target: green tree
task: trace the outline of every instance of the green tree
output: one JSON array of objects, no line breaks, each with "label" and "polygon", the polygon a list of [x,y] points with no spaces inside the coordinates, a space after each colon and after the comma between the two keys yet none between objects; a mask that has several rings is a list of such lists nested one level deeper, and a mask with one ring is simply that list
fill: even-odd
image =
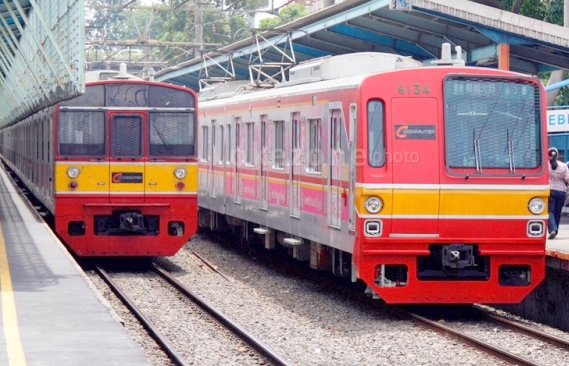
[{"label": "green tree", "polygon": [[296,3],[291,5],[283,7],[278,13],[277,17],[262,19],[259,24],[259,27],[265,29],[270,29],[307,15],[308,13],[306,10],[304,5],[300,3]]}]

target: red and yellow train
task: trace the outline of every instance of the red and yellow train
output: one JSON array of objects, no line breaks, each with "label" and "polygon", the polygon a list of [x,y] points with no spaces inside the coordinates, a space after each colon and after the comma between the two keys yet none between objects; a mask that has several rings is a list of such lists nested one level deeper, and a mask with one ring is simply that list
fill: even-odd
[{"label": "red and yellow train", "polygon": [[203,91],[200,100],[199,141],[199,190],[200,224],[216,230],[228,224],[243,228],[243,235],[260,235],[268,249],[283,246],[297,259],[309,262],[311,267],[365,282],[368,293],[389,303],[418,304],[518,303],[544,279],[548,186],[544,87],[537,78],[503,70],[449,65],[426,67],[415,61],[390,54],[364,53],[312,60],[291,69],[289,80],[264,91],[243,87],[233,92],[229,83]]},{"label": "red and yellow train", "polygon": [[197,112],[197,96],[193,90],[164,83],[145,81],[126,74],[126,68],[120,72],[95,72],[86,74],[86,90],[83,95],[45,109],[15,124],[0,131],[0,151],[3,162],[20,178],[30,191],[53,215],[56,233],[77,256],[173,256],[197,230],[197,180],[198,174],[196,144]]}]

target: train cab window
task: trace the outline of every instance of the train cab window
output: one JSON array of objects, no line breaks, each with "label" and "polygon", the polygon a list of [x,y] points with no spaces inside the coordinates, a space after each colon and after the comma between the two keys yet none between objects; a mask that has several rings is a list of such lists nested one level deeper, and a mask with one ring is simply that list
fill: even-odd
[{"label": "train cab window", "polygon": [[190,112],[151,112],[149,115],[149,157],[163,157],[178,156],[189,157],[195,155],[195,131],[194,113]]},{"label": "train cab window", "polygon": [[105,102],[104,91],[104,85],[93,85],[91,86],[87,86],[85,92],[81,95],[72,99],[66,101],[60,102],[59,106],[76,107],[103,107]]},{"label": "train cab window", "polygon": [[311,119],[308,123],[309,127],[308,138],[308,170],[311,172],[321,172],[322,158],[322,139],[321,130],[322,124],[320,119]]},{"label": "train cab window", "polygon": [[539,86],[523,79],[471,76],[454,76],[445,78],[444,87],[445,108],[444,115],[446,150],[446,163],[449,168],[475,169],[479,173],[483,173],[484,169],[506,169],[508,174],[515,173],[516,169],[533,169],[540,166],[542,157],[539,94]]},{"label": "train cab window", "polygon": [[274,143],[273,147],[274,165],[273,167],[279,169],[284,169],[285,158],[284,141],[284,121],[274,121]]},{"label": "train cab window", "polygon": [[255,142],[254,135],[255,129],[254,131],[255,124],[251,122],[246,124],[246,164],[251,166],[255,165]]},{"label": "train cab window", "polygon": [[384,130],[385,126],[384,111],[384,103],[376,100],[368,102],[367,109],[368,147],[368,162],[371,167],[382,167],[385,163],[385,141]]},{"label": "train cab window", "polygon": [[106,155],[105,138],[105,112],[101,111],[67,110],[62,108],[59,112],[58,129],[58,152],[60,156],[81,156],[98,157]]},{"label": "train cab window", "polygon": [[194,96],[189,92],[168,87],[158,86],[149,86],[148,94],[150,103],[149,107],[166,108],[195,108],[195,103]]},{"label": "train cab window", "polygon": [[119,84],[107,84],[105,90],[105,106],[110,107],[148,107],[147,85],[143,84],[125,83],[121,83]]},{"label": "train cab window", "polygon": [[132,115],[118,115],[113,117],[112,121],[111,130],[112,138],[111,136],[112,156],[119,158],[126,157],[138,157],[142,156],[142,120],[140,116]]}]

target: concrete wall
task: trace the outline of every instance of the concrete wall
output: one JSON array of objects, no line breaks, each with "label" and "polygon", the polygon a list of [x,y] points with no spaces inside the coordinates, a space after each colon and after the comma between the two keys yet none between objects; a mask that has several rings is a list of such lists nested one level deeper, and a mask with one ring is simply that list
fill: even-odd
[{"label": "concrete wall", "polygon": [[511,305],[495,306],[497,307],[530,320],[546,324],[565,331],[569,331],[569,272],[560,268],[564,265],[549,266],[550,262],[556,262],[561,260],[555,258],[548,258],[548,265],[545,281],[532,292],[522,303],[515,305]]}]

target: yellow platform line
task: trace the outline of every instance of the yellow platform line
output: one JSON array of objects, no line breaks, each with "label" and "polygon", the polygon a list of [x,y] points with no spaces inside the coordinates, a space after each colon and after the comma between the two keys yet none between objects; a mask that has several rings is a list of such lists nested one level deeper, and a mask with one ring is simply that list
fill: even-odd
[{"label": "yellow platform line", "polygon": [[21,342],[18,323],[17,319],[17,315],[12,283],[7,255],[6,247],[2,230],[2,226],[0,224],[0,284],[2,304],[2,312],[3,326],[6,343],[6,350],[10,366],[26,366],[25,357]]}]

